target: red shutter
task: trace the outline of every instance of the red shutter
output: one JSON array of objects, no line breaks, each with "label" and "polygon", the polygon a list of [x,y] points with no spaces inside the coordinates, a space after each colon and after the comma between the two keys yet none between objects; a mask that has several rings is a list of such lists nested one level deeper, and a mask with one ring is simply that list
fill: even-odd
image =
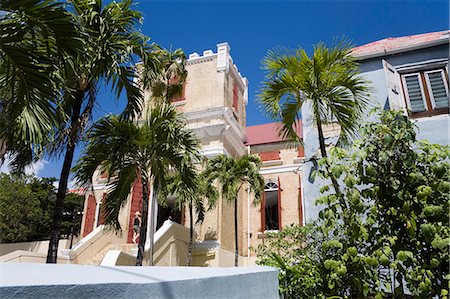
[{"label": "red shutter", "polygon": [[176,102],[185,100],[185,93],[186,81],[184,81],[183,84],[182,88],[182,92],[181,95],[179,95],[175,97],[172,98],[172,102]]},{"label": "red shutter", "polygon": [[281,198],[281,190],[280,179],[278,176],[278,214],[279,230],[283,229],[282,228],[282,215]]},{"label": "red shutter", "polygon": [[301,145],[298,149],[298,155],[299,159],[300,157],[304,157],[304,147],[302,146]]},{"label": "red shutter", "polygon": [[298,197],[298,205],[299,221],[299,225],[302,226],[303,226],[303,210],[302,195],[302,191],[301,178],[299,175],[298,179],[299,177]]},{"label": "red shutter", "polygon": [[87,206],[86,211],[84,216],[85,220],[83,232],[83,237],[84,237],[90,233],[93,229],[95,218],[96,203],[95,196],[91,194],[91,195],[88,196],[87,202]]},{"label": "red shutter", "polygon": [[280,160],[280,151],[266,151],[268,152],[263,152],[259,153],[260,159],[262,161],[269,161]]},{"label": "red shutter", "polygon": [[104,224],[105,224],[105,209],[104,211],[105,204],[105,200],[107,193],[103,193],[100,207],[99,214],[99,219],[97,225],[98,226]]},{"label": "red shutter", "polygon": [[236,83],[233,87],[233,107],[234,107],[237,112],[238,110],[238,89]]},{"label": "red shutter", "polygon": [[261,217],[261,232],[264,232],[265,230],[266,225],[265,224],[265,203],[266,205],[265,196],[265,191],[263,191],[261,203],[261,211],[260,209]]}]

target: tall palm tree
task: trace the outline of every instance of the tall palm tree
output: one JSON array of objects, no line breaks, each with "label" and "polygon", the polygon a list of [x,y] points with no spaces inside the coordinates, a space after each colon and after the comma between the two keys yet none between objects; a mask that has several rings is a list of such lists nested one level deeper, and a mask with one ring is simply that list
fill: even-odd
[{"label": "tall palm tree", "polygon": [[[152,181],[155,187],[152,193],[157,194],[166,187],[166,178],[171,168],[180,171],[186,155],[198,158],[198,148],[199,142],[193,133],[187,129],[174,107],[158,105],[151,110],[147,118],[138,124],[120,120],[118,116],[108,116],[97,122],[87,134],[88,143],[83,156],[74,168],[77,180],[85,185],[92,184],[92,180],[95,170],[100,169],[108,174],[108,193],[105,198],[105,223],[116,230],[121,230],[118,218],[120,210],[126,202],[134,181],[139,179],[142,185],[142,219],[136,265],[141,266],[143,261],[147,230],[149,194],[149,188]],[[151,244],[150,257],[150,265],[153,265],[153,240],[149,240]],[[153,198],[151,201],[152,207],[157,207]],[[154,229],[150,221],[150,230]]]},{"label": "tall palm tree", "polygon": [[[282,125],[280,134],[290,139],[298,140],[295,128],[301,118],[301,111],[303,104],[308,103],[312,106],[312,119],[317,127],[321,156],[327,157],[326,145],[322,125],[329,123],[333,118],[341,127],[338,145],[345,145],[355,135],[359,125],[359,120],[368,102],[368,89],[367,82],[359,76],[358,64],[351,55],[351,45],[344,41],[331,48],[327,48],[322,42],[314,46],[314,52],[310,57],[303,48],[292,51],[283,48],[277,49],[269,52],[263,61],[263,68],[267,72],[266,77],[259,95],[260,102],[265,110],[276,120],[281,121]],[[338,181],[331,175],[331,179],[336,193],[340,194]]]},{"label": "tall palm tree", "polygon": [[98,86],[103,82],[111,85],[117,97],[124,91],[128,102],[122,115],[123,119],[134,118],[141,110],[143,99],[141,91],[136,81],[136,58],[143,60],[144,64],[152,64],[149,53],[153,48],[148,43],[148,38],[140,33],[137,28],[142,19],[141,13],[133,9],[133,0],[113,1],[106,4],[101,0],[71,0],[70,2],[73,6],[72,12],[83,30],[85,45],[84,51],[75,55],[67,57],[65,62],[69,67],[61,74],[65,84],[60,106],[68,118],[63,124],[56,128],[56,140],[50,154],[57,154],[64,153],[63,165],[60,177],[47,258],[47,263],[56,263],[60,227],[62,214],[62,210],[75,149],[78,142],[83,134],[88,122],[91,118],[93,109],[96,104]]},{"label": "tall palm tree", "polygon": [[56,114],[57,101],[61,95],[60,90],[63,83],[62,77],[58,75],[64,66],[61,62],[65,56],[72,55],[83,50],[83,41],[76,19],[67,10],[63,2],[47,0],[29,0],[25,1],[7,0],[0,0],[0,33],[1,37],[0,48],[0,166],[4,161],[7,153],[11,159],[11,165],[14,170],[21,171],[28,164],[42,155],[43,144],[48,143],[48,134],[58,122],[58,118]]},{"label": "tall palm tree", "polygon": [[192,157],[186,157],[180,171],[168,178],[167,188],[163,194],[165,199],[170,195],[176,195],[176,206],[180,208],[180,209],[187,204],[189,209],[190,229],[190,239],[188,251],[187,265],[190,266],[192,263],[193,239],[194,229],[194,206],[197,213],[197,219],[196,223],[201,223],[204,219],[205,211],[204,200],[207,199],[214,202],[218,196],[217,190],[211,182],[207,180],[203,173],[199,173],[192,162]]},{"label": "tall palm tree", "polygon": [[[235,266],[238,266],[238,231],[237,210],[238,194],[244,183],[248,183],[250,189],[255,195],[255,203],[259,202],[264,188],[264,180],[259,172],[261,165],[260,158],[246,154],[241,158],[237,160],[226,155],[220,155],[210,160],[204,172],[205,177],[212,183],[213,181],[217,179],[219,183],[222,196],[227,202],[234,202],[234,217],[235,251]],[[211,206],[215,206],[215,201],[210,201]]]}]

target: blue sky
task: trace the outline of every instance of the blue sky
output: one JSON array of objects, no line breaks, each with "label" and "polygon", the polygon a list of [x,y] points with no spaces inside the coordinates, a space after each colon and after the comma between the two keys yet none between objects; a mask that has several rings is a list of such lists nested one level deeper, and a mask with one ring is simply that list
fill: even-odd
[{"label": "blue sky", "polygon": [[[267,51],[275,46],[300,47],[310,50],[315,43],[322,41],[329,44],[335,37],[348,37],[356,46],[380,39],[449,29],[449,1],[379,1],[371,0],[349,1],[197,1],[162,1],[140,0],[136,8],[144,13],[143,32],[163,47],[182,48],[186,54],[211,49],[216,51],[216,44],[225,41],[231,45],[231,54],[240,71],[249,81],[249,103],[247,109],[248,125],[270,122],[261,112],[256,102],[256,94],[264,75],[260,67],[260,63]],[[96,118],[108,112],[119,113],[124,105],[124,100],[113,101],[109,92],[102,88],[99,95],[100,106],[96,112]],[[42,167],[38,174],[43,177],[50,176],[58,177],[62,162],[54,160],[49,162]]]}]

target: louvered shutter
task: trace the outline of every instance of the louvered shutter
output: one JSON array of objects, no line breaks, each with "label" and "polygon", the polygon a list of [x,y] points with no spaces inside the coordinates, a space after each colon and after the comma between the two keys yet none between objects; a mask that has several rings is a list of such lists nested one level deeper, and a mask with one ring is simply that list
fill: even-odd
[{"label": "louvered shutter", "polygon": [[282,228],[282,214],[281,197],[281,190],[280,179],[278,176],[278,227],[280,231]]},{"label": "louvered shutter", "polygon": [[401,85],[400,76],[396,69],[385,60],[382,61],[382,62],[385,73],[386,84],[388,93],[388,97],[389,105],[391,110],[401,110],[407,116],[407,111],[405,102],[403,96]]},{"label": "louvered shutter", "polygon": [[430,93],[430,97],[432,100],[432,104],[434,109],[446,108],[449,107],[449,100],[447,87],[445,81],[444,74],[442,70],[437,70],[439,71],[434,71],[426,72],[426,78]]},{"label": "louvered shutter", "polygon": [[403,78],[404,83],[407,95],[406,94],[409,109],[414,113],[418,112],[422,112],[427,110],[426,100],[423,89],[421,78],[419,73],[404,75]]},{"label": "louvered shutter", "polygon": [[266,202],[265,195],[265,191],[263,191],[261,203],[261,207],[260,211],[261,217],[261,232],[264,232],[266,227],[265,220],[265,208]]},{"label": "louvered shutter", "polygon": [[298,206],[299,224],[301,226],[303,226],[303,210],[302,193],[302,189],[301,178],[302,177],[298,176],[299,181],[298,194]]}]

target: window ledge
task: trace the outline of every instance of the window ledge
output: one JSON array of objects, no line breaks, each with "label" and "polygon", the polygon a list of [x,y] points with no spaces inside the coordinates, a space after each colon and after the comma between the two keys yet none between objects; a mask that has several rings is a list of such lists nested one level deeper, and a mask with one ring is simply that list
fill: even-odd
[{"label": "window ledge", "polygon": [[425,116],[418,117],[414,117],[414,115],[408,117],[412,120],[418,122],[427,121],[433,119],[431,120],[441,119],[445,119],[450,117],[450,114],[441,114],[437,115]]},{"label": "window ledge", "polygon": [[276,234],[279,233],[279,230],[266,230],[263,232],[259,232],[257,233],[257,237],[258,239],[262,239],[266,238],[266,234],[268,233],[272,233]]},{"label": "window ledge", "polygon": [[283,163],[284,162],[280,159],[281,160],[274,160],[262,161],[263,166],[273,166],[282,165]]},{"label": "window ledge", "polygon": [[174,107],[181,106],[186,104],[186,99],[181,99],[183,100],[172,101],[172,103],[171,103]]},{"label": "window ledge", "polygon": [[305,159],[305,157],[298,157],[296,158],[295,158],[293,162],[295,163],[293,164],[297,164],[304,163]]}]

